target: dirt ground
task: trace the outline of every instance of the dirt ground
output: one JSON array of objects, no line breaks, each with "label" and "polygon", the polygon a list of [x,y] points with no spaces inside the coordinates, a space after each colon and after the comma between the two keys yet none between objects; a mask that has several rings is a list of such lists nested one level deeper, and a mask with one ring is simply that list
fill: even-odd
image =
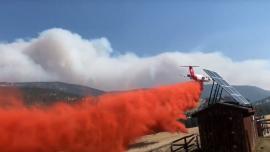
[{"label": "dirt ground", "polygon": [[139,139],[133,144],[131,145],[129,150],[127,151],[130,152],[170,152],[170,146],[171,142],[182,137],[187,135],[196,133],[198,134],[198,129],[197,127],[195,128],[189,128],[187,134],[185,133],[173,133],[163,132],[151,135],[148,135],[143,137]]},{"label": "dirt ground", "polygon": [[265,137],[263,138],[259,138],[256,146],[256,152],[270,152],[270,137]]}]

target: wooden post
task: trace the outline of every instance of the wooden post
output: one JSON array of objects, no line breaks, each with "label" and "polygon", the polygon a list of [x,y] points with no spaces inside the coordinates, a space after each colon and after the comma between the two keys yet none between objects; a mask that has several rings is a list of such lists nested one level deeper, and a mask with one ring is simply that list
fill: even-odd
[{"label": "wooden post", "polygon": [[197,134],[196,137],[196,141],[197,149],[200,149],[199,143],[199,139]]},{"label": "wooden post", "polygon": [[188,147],[187,142],[185,137],[184,140],[184,146],[185,152],[188,152]]}]

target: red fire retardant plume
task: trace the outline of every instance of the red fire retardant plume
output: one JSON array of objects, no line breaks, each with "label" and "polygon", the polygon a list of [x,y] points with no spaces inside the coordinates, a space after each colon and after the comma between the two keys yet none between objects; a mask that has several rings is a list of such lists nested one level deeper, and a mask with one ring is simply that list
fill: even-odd
[{"label": "red fire retardant plume", "polygon": [[[29,107],[22,106],[22,104],[14,104],[8,106],[1,104],[0,113],[0,151],[3,152],[104,152],[108,151],[113,152],[121,152],[125,151],[129,143],[141,136],[151,133],[162,131],[168,131],[173,132],[186,130],[183,124],[180,123],[176,120],[180,118],[185,119],[183,112],[192,108],[196,107],[200,97],[201,91],[201,85],[197,82],[189,82],[185,83],[149,89],[138,90],[119,93],[106,94],[97,98],[89,97],[84,99],[76,105],[70,105],[62,103],[49,107],[39,107],[35,106]],[[5,103],[10,99],[13,104],[15,99],[19,103],[20,102],[19,96],[13,97],[0,90],[0,103]]]}]

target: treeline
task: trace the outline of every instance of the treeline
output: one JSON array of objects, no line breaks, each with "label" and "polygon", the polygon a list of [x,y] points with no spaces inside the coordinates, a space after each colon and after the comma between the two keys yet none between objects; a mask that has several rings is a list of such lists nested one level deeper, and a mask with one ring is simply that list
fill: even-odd
[{"label": "treeline", "polygon": [[261,115],[265,115],[270,114],[270,102],[265,102],[267,103],[263,103],[261,104],[255,105],[255,107],[257,114]]}]

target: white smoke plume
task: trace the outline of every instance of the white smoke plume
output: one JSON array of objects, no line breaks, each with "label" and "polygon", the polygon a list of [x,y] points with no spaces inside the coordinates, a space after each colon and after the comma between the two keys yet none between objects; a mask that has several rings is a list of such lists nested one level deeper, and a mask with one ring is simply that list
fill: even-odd
[{"label": "white smoke plume", "polygon": [[[140,57],[133,53],[126,53],[118,55],[114,55],[109,41],[105,38],[96,39],[92,40],[84,39],[79,35],[63,29],[56,28],[44,31],[36,38],[28,40],[20,40],[10,43],[0,43],[0,81],[16,82],[35,81],[60,81],[84,85],[104,90],[115,90],[130,89],[144,87],[149,87],[164,84],[173,83],[185,80],[183,76],[188,70],[178,67],[181,65],[199,65],[204,68],[215,70],[219,73],[226,79],[233,84],[240,84],[255,85],[266,89],[270,89],[270,62],[266,60],[256,60],[234,61],[218,52],[206,53],[198,52],[186,53],[182,53],[178,51],[172,52],[166,52],[155,56],[147,57]],[[198,70],[199,74],[203,71]]]}]

